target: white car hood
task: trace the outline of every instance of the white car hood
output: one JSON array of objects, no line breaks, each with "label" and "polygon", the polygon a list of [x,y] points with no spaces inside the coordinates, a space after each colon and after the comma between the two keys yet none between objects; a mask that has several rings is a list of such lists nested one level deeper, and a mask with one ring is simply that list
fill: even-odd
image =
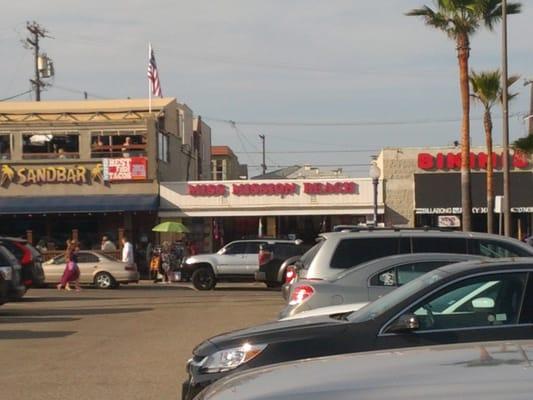
[{"label": "white car hood", "polygon": [[298,319],[310,317],[323,316],[346,313],[356,311],[370,303],[368,302],[362,302],[358,303],[354,303],[344,304],[332,306],[322,307],[298,313],[293,316],[285,317],[287,318],[279,319],[282,321]]}]

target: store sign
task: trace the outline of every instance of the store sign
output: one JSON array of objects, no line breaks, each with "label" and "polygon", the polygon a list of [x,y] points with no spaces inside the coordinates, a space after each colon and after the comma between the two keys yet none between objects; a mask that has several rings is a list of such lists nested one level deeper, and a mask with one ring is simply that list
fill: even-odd
[{"label": "store sign", "polygon": [[188,184],[188,194],[192,196],[221,196],[225,195],[226,191],[226,186],[222,184]]},{"label": "store sign", "polygon": [[11,183],[15,183],[21,185],[27,185],[38,184],[36,185],[61,183],[84,184],[88,183],[88,171],[85,167],[76,165],[71,167],[55,166],[51,167],[31,168],[22,167],[20,168],[13,168],[8,165],[3,165],[0,169],[0,186],[7,186]]},{"label": "store sign", "polygon": [[346,182],[324,183],[318,182],[320,183],[304,183],[304,193],[315,195],[324,194],[357,194],[357,184],[354,182]]},{"label": "store sign", "polygon": [[442,216],[438,216],[438,227],[447,228],[459,228],[461,225],[461,221],[459,217],[454,215],[444,215]]},{"label": "store sign", "polygon": [[146,157],[132,157],[130,158],[107,158],[103,160],[103,180],[112,182],[113,181],[138,180],[143,180],[147,178],[147,161]]},{"label": "store sign", "polygon": [[247,196],[270,195],[291,195],[297,193],[298,185],[293,183],[266,183],[262,184],[255,183],[251,184],[232,184],[232,194],[239,196]]},{"label": "store sign", "polygon": [[[428,153],[418,153],[418,168],[425,170],[459,170],[461,167],[461,153],[453,153],[438,153],[435,155]],[[487,169],[488,154],[482,152],[478,153],[470,153],[470,169]],[[530,165],[527,156],[519,152],[515,152],[512,156],[511,163],[512,167],[519,169],[527,169]],[[492,153],[492,158],[494,169],[502,169],[502,154]]]},{"label": "store sign", "polygon": [[[236,196],[277,196],[294,195],[302,192],[309,195],[353,194],[358,194],[358,185],[354,182],[348,180],[343,182],[307,182],[303,183],[303,190],[300,184],[287,182],[271,183],[238,183],[231,184],[231,189],[230,193]],[[226,184],[187,184],[187,193],[192,196],[202,196],[206,197],[215,196],[223,196],[228,193]]]}]

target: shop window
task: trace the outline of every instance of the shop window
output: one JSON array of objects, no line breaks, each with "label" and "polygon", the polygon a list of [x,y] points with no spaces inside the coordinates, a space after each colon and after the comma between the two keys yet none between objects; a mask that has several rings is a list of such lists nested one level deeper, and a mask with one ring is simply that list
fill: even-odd
[{"label": "shop window", "polygon": [[126,158],[140,156],[146,156],[146,131],[122,130],[120,131],[101,131],[91,132],[91,158]]},{"label": "shop window", "polygon": [[158,136],[158,160],[160,160],[164,162],[168,162],[169,160],[169,136],[159,131]]},{"label": "shop window", "polygon": [[34,132],[23,134],[23,159],[60,159],[79,158],[79,134],[72,132],[68,132],[63,134],[47,132]]},{"label": "shop window", "polygon": [[10,134],[0,134],[0,160],[9,160],[11,157]]}]

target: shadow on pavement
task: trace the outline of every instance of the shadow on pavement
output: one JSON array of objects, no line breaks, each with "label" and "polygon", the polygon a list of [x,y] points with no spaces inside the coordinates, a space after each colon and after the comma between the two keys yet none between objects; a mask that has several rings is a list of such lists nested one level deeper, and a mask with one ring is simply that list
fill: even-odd
[{"label": "shadow on pavement", "polygon": [[67,337],[77,332],[75,331],[40,331],[18,330],[8,330],[6,331],[0,331],[0,340],[5,339],[37,339],[56,338]]},{"label": "shadow on pavement", "polygon": [[59,317],[23,317],[21,318],[17,316],[0,316],[0,324],[15,323],[37,323],[60,322],[71,322],[80,320],[80,318],[66,317],[67,318]]},{"label": "shadow on pavement", "polygon": [[34,317],[43,316],[76,316],[99,315],[107,315],[142,312],[154,310],[153,308],[141,307],[136,308],[117,308],[113,309],[107,308],[96,308],[68,309],[39,309],[17,310],[5,310],[7,311],[0,310],[0,318],[12,316]]},{"label": "shadow on pavement", "polygon": [[103,300],[113,300],[117,298],[105,297],[78,297],[74,294],[71,296],[43,297],[24,297],[20,299],[10,300],[10,302],[19,303],[47,302],[53,302],[58,301],[56,302],[67,301],[80,301]]}]

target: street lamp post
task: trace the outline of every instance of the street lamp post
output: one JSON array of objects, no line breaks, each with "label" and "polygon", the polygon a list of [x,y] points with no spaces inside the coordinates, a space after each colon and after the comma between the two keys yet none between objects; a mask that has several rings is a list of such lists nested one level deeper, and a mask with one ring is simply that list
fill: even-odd
[{"label": "street lamp post", "polygon": [[510,167],[509,144],[509,126],[508,103],[508,78],[507,39],[507,0],[502,0],[502,74],[501,78],[502,94],[503,128],[502,132],[503,136],[502,140],[503,154],[503,205],[504,227],[504,235],[509,236],[511,235],[511,213],[510,206],[511,202],[510,195]]},{"label": "street lamp post", "polygon": [[376,161],[376,157],[374,155],[369,171],[369,175],[372,180],[373,188],[373,222],[374,226],[377,226],[378,206],[378,189],[379,179],[381,175],[381,170],[378,166]]}]

